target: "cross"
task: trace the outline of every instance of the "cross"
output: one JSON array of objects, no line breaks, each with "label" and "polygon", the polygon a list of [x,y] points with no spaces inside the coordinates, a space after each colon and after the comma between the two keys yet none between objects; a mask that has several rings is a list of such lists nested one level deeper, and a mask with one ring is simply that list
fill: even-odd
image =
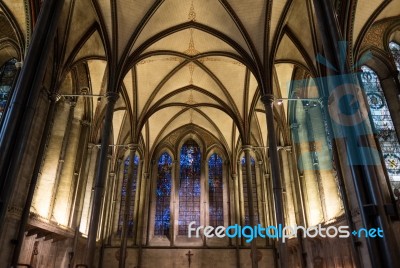
[{"label": "cross", "polygon": [[193,254],[192,254],[190,250],[189,250],[187,254],[184,255],[188,256],[188,260],[189,268],[190,268],[191,264],[191,256],[195,255]]}]

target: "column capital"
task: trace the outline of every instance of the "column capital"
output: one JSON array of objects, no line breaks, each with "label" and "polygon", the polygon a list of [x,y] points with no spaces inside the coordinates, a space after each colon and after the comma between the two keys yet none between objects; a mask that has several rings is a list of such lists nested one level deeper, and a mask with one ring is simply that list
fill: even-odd
[{"label": "column capital", "polygon": [[61,99],[61,95],[60,94],[55,92],[50,92],[52,93],[48,93],[48,97],[50,101],[57,102]]},{"label": "column capital", "polygon": [[82,126],[90,126],[91,124],[91,122],[87,120],[81,120],[80,122]]},{"label": "column capital", "polygon": [[232,180],[238,179],[237,178],[237,174],[236,173],[232,173],[231,176]]},{"label": "column capital", "polygon": [[112,171],[112,172],[109,173],[109,177],[111,177],[111,178],[116,176],[116,173]]},{"label": "column capital", "polygon": [[290,145],[286,145],[282,146],[278,146],[278,151],[282,151],[291,152],[292,150],[292,146]]},{"label": "column capital", "polygon": [[143,176],[145,179],[149,179],[150,175],[149,172],[145,172],[144,171]]},{"label": "column capital", "polygon": [[272,94],[266,94],[261,97],[261,101],[266,105],[272,105],[275,99],[275,96]]},{"label": "column capital", "polygon": [[89,92],[89,88],[87,87],[81,87],[80,89],[80,93],[84,95],[88,94]]},{"label": "column capital", "polygon": [[242,145],[242,150],[245,151],[253,151],[253,146],[249,145],[244,145],[243,147]]},{"label": "column capital", "polygon": [[87,147],[88,145],[88,149],[91,149],[95,147],[97,145],[93,143],[88,143]]},{"label": "column capital", "polygon": [[17,69],[21,69],[23,66],[23,62],[21,61],[19,62],[15,62],[15,66]]},{"label": "column capital", "polygon": [[107,97],[108,102],[113,103],[114,103],[118,100],[119,96],[119,94],[115,92],[107,92],[105,95],[106,99]]},{"label": "column capital", "polygon": [[135,150],[133,151],[136,151],[138,148],[138,144],[132,143],[129,144],[125,147],[131,151]]},{"label": "column capital", "polygon": [[270,178],[270,174],[269,173],[265,173],[264,176],[267,180],[268,179]]}]

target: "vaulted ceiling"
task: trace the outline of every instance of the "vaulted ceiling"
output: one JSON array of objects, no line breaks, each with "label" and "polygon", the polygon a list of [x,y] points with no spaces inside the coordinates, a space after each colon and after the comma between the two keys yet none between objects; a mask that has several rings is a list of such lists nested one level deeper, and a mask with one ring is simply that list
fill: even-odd
[{"label": "vaulted ceiling", "polygon": [[[320,35],[313,10],[312,0],[276,0],[272,1],[254,0],[165,0],[161,1],[105,0],[66,0],[60,21],[54,55],[59,59],[56,78],[60,81],[60,92],[69,93],[71,88],[62,84],[72,85],[71,70],[80,63],[86,66],[91,94],[103,94],[107,91],[119,91],[121,95],[115,110],[113,126],[114,144],[134,142],[140,138],[150,151],[170,133],[183,126],[197,125],[221,141],[228,151],[234,150],[239,139],[243,143],[255,143],[262,147],[266,140],[265,116],[259,99],[262,92],[285,97],[288,93],[288,83],[292,78],[295,67],[302,68],[312,75],[317,75],[317,64],[315,59],[320,43]],[[345,37],[355,46],[360,42],[368,29],[375,21],[398,17],[400,13],[400,0],[389,1],[377,0],[361,0],[357,1],[334,1]],[[4,0],[1,9],[18,29],[14,39],[29,43],[29,17],[26,12],[21,12],[28,1]],[[95,124],[100,121],[104,102],[93,99],[90,118]],[[282,116],[278,121],[285,122],[286,105],[277,109]],[[93,137],[97,137],[98,129],[94,128]]]}]

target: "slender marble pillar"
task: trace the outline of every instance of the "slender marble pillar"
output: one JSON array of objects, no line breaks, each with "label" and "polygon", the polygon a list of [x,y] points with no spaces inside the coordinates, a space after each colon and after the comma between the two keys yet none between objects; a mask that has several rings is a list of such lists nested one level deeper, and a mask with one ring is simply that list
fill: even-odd
[{"label": "slender marble pillar", "polygon": [[126,195],[124,207],[125,207],[123,223],[122,227],[121,242],[120,251],[119,266],[120,268],[124,268],[125,266],[127,244],[129,225],[129,223],[130,205],[132,197],[132,187],[134,168],[134,160],[137,148],[137,145],[133,144],[130,144],[129,147],[130,152],[129,157],[130,162],[129,163],[128,175],[126,191]]},{"label": "slender marble pillar", "polygon": [[[250,146],[244,146],[243,150],[245,154],[246,170],[246,178],[242,179],[246,179],[247,185],[247,192],[248,204],[249,218],[250,226],[255,226],[256,224],[255,219],[254,202],[257,200],[254,200],[253,191],[252,177],[251,160],[250,152],[253,148]],[[251,252],[252,268],[258,268],[257,251],[256,238],[254,238],[251,242]]]},{"label": "slender marble pillar", "polygon": [[[275,208],[276,224],[279,225],[285,226],[282,187],[280,169],[280,164],[278,155],[276,135],[275,131],[274,122],[273,106],[274,96],[272,95],[264,95],[261,99],[265,107],[267,127],[269,152],[270,160],[273,189]],[[286,268],[286,248],[284,243],[282,243],[282,238],[278,238],[278,249],[280,268]]]},{"label": "slender marble pillar", "polygon": [[91,212],[89,231],[87,243],[86,259],[86,263],[89,267],[93,266],[96,247],[96,243],[97,233],[98,230],[102,204],[102,199],[104,192],[104,188],[107,175],[108,159],[107,157],[111,131],[112,127],[112,122],[115,104],[119,96],[118,93],[112,92],[108,92],[106,96],[107,98],[107,102],[105,115],[101,138],[101,148],[95,181],[93,197],[93,204]]}]

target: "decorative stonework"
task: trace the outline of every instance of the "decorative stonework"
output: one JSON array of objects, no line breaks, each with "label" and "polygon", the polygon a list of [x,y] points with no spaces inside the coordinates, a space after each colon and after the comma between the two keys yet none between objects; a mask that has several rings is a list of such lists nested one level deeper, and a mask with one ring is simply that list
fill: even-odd
[{"label": "decorative stonework", "polygon": [[196,15],[197,15],[195,11],[194,5],[194,1],[193,0],[191,1],[191,5],[188,15],[188,20],[190,21],[194,21],[192,22],[196,21]]},{"label": "decorative stonework", "polygon": [[368,46],[372,46],[385,50],[383,42],[384,33],[388,26],[389,26],[390,22],[383,22],[375,25],[371,27],[371,28],[367,33],[364,38],[364,40],[362,43],[361,49],[362,49]]},{"label": "decorative stonework", "polygon": [[20,219],[23,211],[23,209],[19,207],[11,206],[9,207],[8,208],[8,214],[11,218],[15,218]]}]

